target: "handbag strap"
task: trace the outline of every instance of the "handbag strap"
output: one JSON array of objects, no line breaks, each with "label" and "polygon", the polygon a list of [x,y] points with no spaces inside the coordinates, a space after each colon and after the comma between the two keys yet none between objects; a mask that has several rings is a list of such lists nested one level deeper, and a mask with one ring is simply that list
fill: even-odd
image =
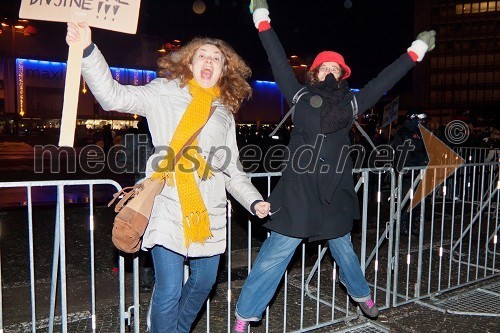
[{"label": "handbag strap", "polygon": [[117,192],[113,194],[113,199],[108,203],[108,207],[110,207],[120,196],[125,194],[127,193],[135,187],[133,186],[129,186],[131,187],[126,187]]},{"label": "handbag strap", "polygon": [[[109,207],[119,198],[120,198],[115,207],[115,212],[118,213],[128,201],[129,200],[138,193],[138,192],[143,186],[142,182],[133,186],[123,188],[123,189],[113,195],[113,199],[108,203],[108,207]],[[119,197],[122,196],[121,198]]]},{"label": "handbag strap", "polygon": [[199,135],[206,124],[213,114],[216,108],[215,106],[211,106],[210,112],[206,123],[198,130],[194,133],[190,139],[186,141],[185,145],[179,151],[175,157],[174,160],[174,164],[175,166],[181,157],[184,149],[186,147],[187,147],[192,144]]}]

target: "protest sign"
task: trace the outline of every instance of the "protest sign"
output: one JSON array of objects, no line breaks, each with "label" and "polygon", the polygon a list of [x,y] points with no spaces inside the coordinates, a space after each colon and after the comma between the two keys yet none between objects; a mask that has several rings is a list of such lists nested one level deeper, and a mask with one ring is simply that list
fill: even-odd
[{"label": "protest sign", "polygon": [[92,27],[132,34],[136,34],[140,5],[140,0],[38,0],[22,0],[19,17],[25,19],[31,19],[60,22],[67,22],[71,20],[72,16],[76,14],[78,18],[81,22],[86,22]]},{"label": "protest sign", "polygon": [[[136,34],[140,4],[140,0],[41,0],[22,0],[20,9],[19,18],[61,22],[87,22],[90,26],[104,29],[132,34]],[[64,98],[61,122],[59,146],[73,146],[77,111],[83,49],[84,30],[80,28],[80,41],[76,43],[71,43],[69,49]]]},{"label": "protest sign", "polygon": [[398,97],[384,107],[382,126],[383,127],[385,127],[389,125],[395,120],[396,120],[398,116],[399,102],[399,95]]}]

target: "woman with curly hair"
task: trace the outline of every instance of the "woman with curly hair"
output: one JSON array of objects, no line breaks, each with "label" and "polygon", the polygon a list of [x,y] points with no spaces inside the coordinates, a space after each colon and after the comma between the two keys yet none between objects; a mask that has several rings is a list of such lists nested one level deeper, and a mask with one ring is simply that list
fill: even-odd
[{"label": "woman with curly hair", "polygon": [[[167,185],[156,198],[148,226],[143,237],[142,249],[152,251],[155,273],[155,285],[152,297],[151,320],[150,332],[189,332],[192,324],[215,283],[220,255],[226,249],[226,190],[249,211],[261,217],[268,215],[270,206],[250,182],[242,170],[238,157],[234,116],[243,101],[251,95],[251,89],[246,80],[251,74],[250,69],[229,45],[218,39],[196,38],[175,53],[160,60],[160,77],[143,86],[122,85],[113,79],[106,61],[97,47],[91,40],[91,32],[87,23],[77,23],[86,33],[82,37],[75,23],[68,23],[67,42],[72,43],[84,39],[84,56],[82,66],[82,74],[94,96],[104,109],[137,114],[147,118],[156,153],[148,159],[146,176],[154,179],[165,178]],[[190,267],[190,275],[183,287],[184,265],[187,261]]]}]

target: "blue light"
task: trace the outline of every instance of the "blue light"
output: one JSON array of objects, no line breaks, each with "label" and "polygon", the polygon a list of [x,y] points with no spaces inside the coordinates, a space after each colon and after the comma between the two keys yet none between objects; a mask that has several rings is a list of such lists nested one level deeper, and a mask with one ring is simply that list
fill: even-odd
[{"label": "blue light", "polygon": [[[66,70],[67,64],[66,62],[60,62],[40,60],[31,59],[17,58],[16,63],[25,63],[25,70],[51,71],[58,70]],[[111,71],[118,71],[125,74],[125,77],[134,77],[134,74],[140,77],[140,82],[145,85],[145,79],[148,75],[151,80],[156,78],[156,72],[148,70],[132,69],[124,68],[110,67]]]},{"label": "blue light", "polygon": [[134,69],[128,68],[110,67],[110,70],[113,72],[119,70],[117,71],[123,72],[128,74],[132,74],[137,72],[145,75],[148,74],[151,76],[156,77],[156,72],[154,71],[146,70]]},{"label": "blue light", "polygon": [[267,81],[255,80],[255,83],[258,84],[274,85],[277,85],[276,82],[271,81]]},{"label": "blue light", "polygon": [[66,67],[66,63],[60,62],[55,62],[38,60],[30,59],[16,58],[16,64],[22,63],[25,71],[29,71],[33,74],[37,76],[47,75],[51,75],[56,72],[65,71]]},{"label": "blue light", "polygon": [[355,88],[351,88],[349,89],[353,92],[358,92],[361,90],[356,88]]}]

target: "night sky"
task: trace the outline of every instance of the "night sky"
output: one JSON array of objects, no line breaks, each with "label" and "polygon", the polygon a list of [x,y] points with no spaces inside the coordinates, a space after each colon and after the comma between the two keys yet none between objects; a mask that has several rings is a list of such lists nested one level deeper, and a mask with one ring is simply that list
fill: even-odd
[{"label": "night sky", "polygon": [[[316,54],[325,49],[334,50],[343,54],[353,73],[349,80],[352,87],[359,87],[363,85],[406,50],[415,37],[413,30],[413,0],[352,0],[352,7],[348,10],[344,5],[344,0],[268,0],[271,14],[271,23],[281,40],[288,55],[296,54],[302,58],[306,64],[310,65]],[[266,56],[248,10],[248,0],[205,0],[206,11],[200,15],[193,12],[193,0],[142,0],[139,20],[138,33],[158,36],[166,42],[175,39],[179,39],[184,42],[195,36],[206,36],[220,38],[228,41],[248,63],[253,71],[253,79],[272,80]],[[93,29],[93,39],[103,51],[110,64],[118,66],[135,66],[126,55],[138,53],[138,38],[130,35],[97,29]],[[46,38],[50,43],[41,42],[39,47],[53,52],[53,60],[63,60],[68,49],[64,42],[65,27],[64,23],[32,22],[38,29],[38,39]],[[20,4],[19,0],[0,0],[0,17],[17,17]]]}]

